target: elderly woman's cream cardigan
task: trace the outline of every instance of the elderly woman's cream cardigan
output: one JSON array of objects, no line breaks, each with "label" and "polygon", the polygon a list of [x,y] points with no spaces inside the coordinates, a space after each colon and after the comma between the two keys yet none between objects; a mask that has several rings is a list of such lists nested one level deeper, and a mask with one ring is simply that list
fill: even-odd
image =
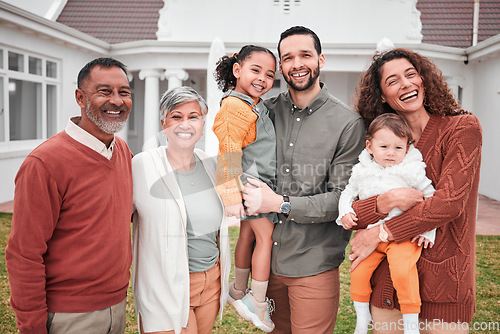
[{"label": "elderly woman's cream cardigan", "polygon": [[[189,291],[189,278],[185,205],[175,176],[166,156],[166,147],[162,146],[136,155],[132,161],[132,170],[134,186],[133,263],[132,281],[137,315],[141,314],[144,331],[149,332],[174,330],[176,334],[187,326],[190,302]],[[220,224],[219,241],[221,276],[220,318],[227,300],[229,276],[231,261],[227,221],[224,217]],[[202,163],[213,183],[215,182],[216,159],[209,158],[203,151],[196,149],[195,153]],[[221,211],[223,206],[221,201]]]}]

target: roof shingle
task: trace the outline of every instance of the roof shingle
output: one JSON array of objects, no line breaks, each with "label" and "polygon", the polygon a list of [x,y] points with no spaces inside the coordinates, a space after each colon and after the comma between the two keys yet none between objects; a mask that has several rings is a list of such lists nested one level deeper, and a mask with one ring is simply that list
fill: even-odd
[{"label": "roof shingle", "polygon": [[[417,9],[421,12],[421,16],[423,40],[422,42],[426,43],[465,48],[472,45],[472,38],[474,7],[474,0],[419,0],[417,4]],[[478,42],[482,41],[495,35],[500,34],[500,0],[481,0],[479,8]]]},{"label": "roof shingle", "polygon": [[158,29],[159,10],[164,6],[163,0],[109,0],[105,1],[95,0],[68,0],[57,21],[71,27],[110,43],[116,43],[139,40],[157,40],[156,33]]}]

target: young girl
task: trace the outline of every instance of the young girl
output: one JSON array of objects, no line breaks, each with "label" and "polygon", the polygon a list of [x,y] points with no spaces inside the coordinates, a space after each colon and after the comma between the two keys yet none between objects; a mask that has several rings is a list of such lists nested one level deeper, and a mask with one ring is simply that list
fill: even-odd
[{"label": "young girl", "polygon": [[[241,190],[248,177],[259,179],[274,188],[276,153],[276,141],[274,128],[266,107],[260,97],[272,88],[274,82],[276,59],[272,52],[265,48],[252,45],[247,45],[231,57],[224,56],[217,62],[216,75],[217,83],[224,93],[221,104],[221,108],[215,118],[213,129],[219,140],[219,152],[217,164],[216,188],[223,200],[226,215],[241,218],[240,233],[235,252],[235,279],[230,285],[229,301],[243,318],[252,322],[259,328],[267,332],[274,330],[274,324],[269,317],[274,308],[273,303],[266,296],[270,267],[273,224],[277,217],[275,213],[246,216],[242,202]],[[252,272],[251,290],[247,289],[250,267]],[[255,249],[252,248],[255,239]]]},{"label": "young girl", "polygon": [[[354,166],[348,184],[342,193],[339,202],[339,217],[336,222],[347,230],[356,225],[357,218],[351,206],[354,200],[367,198],[396,188],[411,187],[423,192],[425,199],[433,195],[434,189],[425,172],[425,164],[419,151],[411,145],[412,139],[410,128],[398,114],[387,113],[379,116],[371,123],[367,132],[366,148],[359,156],[359,163]],[[386,256],[389,263],[392,280],[397,293],[403,316],[405,334],[419,333],[418,315],[420,311],[421,302],[419,294],[418,275],[416,265],[422,249],[421,245],[432,247],[435,239],[435,230],[427,232],[416,238],[398,244],[387,240],[388,235],[383,226],[383,222],[403,212],[395,207],[387,217],[367,227],[379,226],[380,230],[379,236],[382,242],[373,253],[360,263],[356,269],[351,272],[351,295],[357,315],[356,334],[367,333],[368,327],[371,321],[369,306],[371,291],[370,279],[373,272]],[[414,243],[415,239],[419,239],[418,243]]]}]

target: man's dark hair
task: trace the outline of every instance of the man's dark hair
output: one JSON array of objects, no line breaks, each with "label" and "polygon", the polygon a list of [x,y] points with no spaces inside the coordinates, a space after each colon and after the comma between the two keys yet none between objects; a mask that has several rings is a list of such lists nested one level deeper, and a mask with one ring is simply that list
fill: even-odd
[{"label": "man's dark hair", "polygon": [[99,66],[103,67],[108,68],[116,66],[123,70],[123,71],[127,76],[126,66],[121,62],[113,58],[109,58],[101,57],[102,58],[97,58],[91,61],[84,66],[80,71],[78,75],[77,83],[77,87],[80,89],[83,81],[89,76],[90,72],[95,66]]},{"label": "man's dark hair", "polygon": [[281,54],[280,47],[282,40],[290,36],[295,35],[309,35],[313,38],[314,42],[314,46],[318,54],[319,55],[320,55],[322,51],[321,49],[321,45],[319,37],[313,31],[308,28],[301,26],[294,26],[286,30],[280,35],[280,39],[277,48],[279,57],[281,60]]}]

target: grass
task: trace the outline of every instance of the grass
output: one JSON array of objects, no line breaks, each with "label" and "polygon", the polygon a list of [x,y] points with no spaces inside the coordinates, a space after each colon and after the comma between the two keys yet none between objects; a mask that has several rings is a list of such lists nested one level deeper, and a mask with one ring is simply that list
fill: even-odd
[{"label": "grass", "polygon": [[[499,322],[500,308],[500,236],[476,236],[476,300],[477,310],[473,322],[484,324]],[[9,300],[10,293],[5,265],[5,249],[11,225],[12,214],[0,213],[0,332],[4,334],[17,333],[14,313],[10,307]],[[355,316],[350,295],[350,280],[348,270],[348,265],[345,261],[341,267],[340,275],[341,281],[341,289],[340,306],[335,330],[335,334],[353,333],[355,325]],[[231,307],[226,306],[222,320],[217,320],[214,328],[213,333],[263,333],[251,324],[241,319]],[[127,334],[138,333],[136,316],[131,289],[129,287],[127,311]],[[230,227],[231,248],[233,252],[238,235],[238,227]],[[498,326],[496,330],[471,330],[471,333],[498,333]]]},{"label": "grass", "polygon": [[10,291],[5,263],[5,248],[7,244],[7,239],[10,233],[11,226],[10,221],[11,223],[12,214],[8,214],[0,213],[0,285],[0,328],[2,333],[17,333],[17,329],[15,325],[16,321],[14,313],[10,307],[9,299],[10,295]]}]

